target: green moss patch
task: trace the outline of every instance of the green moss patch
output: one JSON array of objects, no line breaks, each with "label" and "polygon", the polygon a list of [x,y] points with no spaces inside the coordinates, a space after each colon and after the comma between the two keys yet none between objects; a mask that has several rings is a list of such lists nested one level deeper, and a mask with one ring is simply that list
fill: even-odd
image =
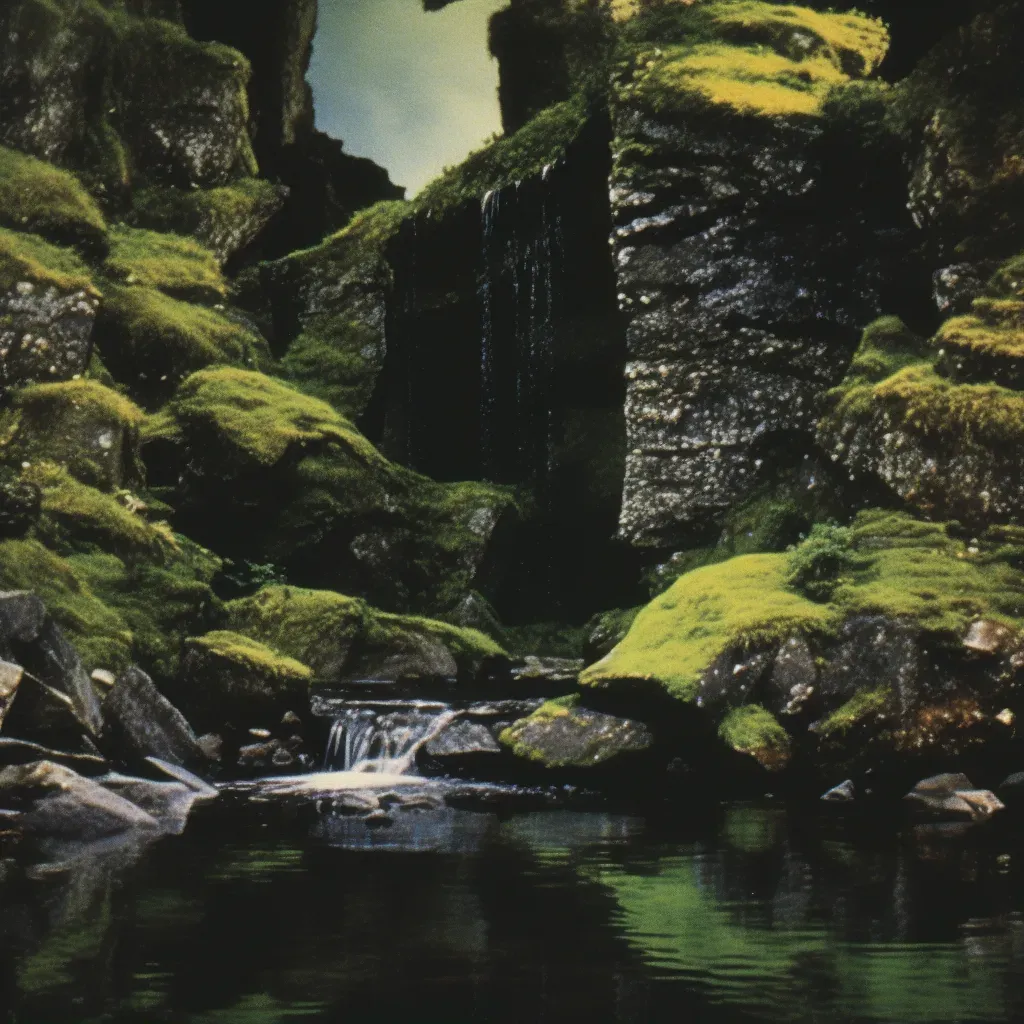
[{"label": "green moss patch", "polygon": [[857,14],[823,13],[800,7],[750,0],[726,2],[654,5],[636,18],[628,19],[629,9],[620,7],[626,40],[631,43],[619,100],[636,103],[662,115],[685,114],[697,105],[763,117],[818,116],[831,92],[855,76],[871,74],[887,52],[888,35],[882,23]]},{"label": "green moss patch", "polygon": [[137,434],[143,418],[141,410],[121,394],[92,379],[31,386],[18,392],[11,407],[0,418],[0,460],[15,464],[53,462],[64,466],[77,478],[88,484],[110,490],[141,475],[137,447]]},{"label": "green moss patch", "polygon": [[205,189],[182,190],[166,186],[152,186],[138,190],[133,199],[132,220],[139,226],[157,231],[191,236],[215,253],[222,262],[255,239],[283,205],[282,190],[271,182],[255,178],[245,178],[229,185]]},{"label": "green moss patch", "polygon": [[181,380],[194,371],[216,364],[241,364],[251,367],[260,367],[270,358],[265,341],[255,333],[216,310],[175,299],[152,287],[136,286],[126,287],[110,285],[107,290],[107,300],[100,318],[99,343],[104,361],[117,379],[126,384],[145,401],[156,401],[168,397]]},{"label": "green moss patch", "polygon": [[188,641],[190,647],[196,648],[245,670],[267,677],[307,681],[312,678],[312,669],[296,660],[281,654],[264,644],[237,633],[219,630]]},{"label": "green moss patch", "polygon": [[641,612],[623,641],[611,653],[584,672],[579,682],[585,686],[605,686],[628,681],[655,681],[680,700],[695,700],[702,675],[715,659],[730,650],[769,643],[797,633],[819,633],[834,626],[833,612],[787,589],[788,558],[782,553],[743,556],[686,574]]},{"label": "green moss patch", "polygon": [[814,732],[824,739],[843,733],[861,723],[887,712],[890,706],[893,695],[892,690],[887,686],[870,689],[866,688],[858,691],[849,701],[814,725]]},{"label": "green moss patch", "polygon": [[731,709],[719,726],[719,737],[736,752],[753,756],[763,767],[774,771],[781,770],[789,761],[791,754],[791,744],[789,735],[774,716],[760,705],[753,704]]},{"label": "green moss patch", "polygon": [[0,146],[0,224],[17,230],[38,234],[54,242],[83,246],[91,252],[105,247],[106,225],[99,207],[74,175],[45,162],[7,148]]},{"label": "green moss patch", "polygon": [[0,228],[0,293],[9,291],[21,282],[28,282],[37,286],[50,287],[69,292],[79,290],[94,298],[99,296],[98,290],[94,287],[89,270],[74,252],[50,244],[38,236]]},{"label": "green moss patch", "polygon": [[157,289],[169,295],[188,299],[216,301],[226,296],[227,286],[214,254],[193,240],[173,234],[153,232],[120,225],[112,229],[110,236],[111,249],[103,269],[107,275],[122,283]]},{"label": "green moss patch", "polygon": [[262,374],[238,369],[220,367],[193,374],[179,388],[165,411],[148,426],[147,431],[149,437],[173,435],[183,431],[191,439],[209,438],[231,461],[270,466],[280,461],[290,449],[339,445],[366,464],[383,464],[385,460],[349,421],[325,403],[302,393],[285,383]]},{"label": "green moss patch", "polygon": [[492,640],[480,632],[417,616],[400,616],[379,611],[364,601],[329,591],[282,586],[270,586],[251,597],[231,602],[226,607],[228,625],[232,629],[310,667],[318,680],[331,682],[342,679],[353,649],[399,647],[409,634],[416,634],[443,644],[452,655],[461,669],[472,670],[485,659],[503,656],[505,651]]}]

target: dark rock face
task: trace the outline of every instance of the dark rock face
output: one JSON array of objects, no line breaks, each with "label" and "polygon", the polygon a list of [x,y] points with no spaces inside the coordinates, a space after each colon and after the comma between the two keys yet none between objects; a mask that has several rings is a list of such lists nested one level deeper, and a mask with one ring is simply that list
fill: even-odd
[{"label": "dark rock face", "polygon": [[0,389],[34,384],[68,380],[86,371],[92,351],[92,336],[99,300],[80,288],[60,289],[51,285],[41,285],[27,279],[17,283],[9,292],[0,295]]},{"label": "dark rock face", "polygon": [[105,790],[133,804],[155,820],[166,834],[179,835],[183,832],[192,808],[198,797],[195,791],[178,782],[159,782],[126,776],[115,773],[110,773],[97,780]]},{"label": "dark rock face", "polygon": [[910,207],[918,224],[932,233],[940,261],[1001,259],[1019,252],[1024,202],[1024,178],[1019,165],[1020,144],[1024,136],[1024,118],[1015,99],[1024,89],[1024,74],[1019,57],[1024,38],[1024,11],[1018,2],[998,4],[948,36],[921,64],[900,90],[909,134],[918,148],[910,188]]},{"label": "dark rock face", "polygon": [[838,144],[821,121],[697,113],[677,124],[657,117],[626,100],[615,109],[616,150],[640,150],[647,156],[617,160],[612,181],[620,303],[628,318],[627,458],[621,533],[635,544],[665,546],[678,542],[688,530],[748,496],[768,470],[808,455],[823,393],[839,381],[856,344],[858,328],[879,311],[886,272],[885,251],[893,246],[901,215],[890,195],[877,204],[849,192],[841,172]]},{"label": "dark rock face", "polygon": [[158,691],[150,678],[138,668],[131,668],[120,676],[104,702],[103,709],[107,724],[104,737],[107,743],[119,748],[125,754],[143,759],[150,756],[178,765],[201,765],[205,760],[194,733],[183,715]]}]

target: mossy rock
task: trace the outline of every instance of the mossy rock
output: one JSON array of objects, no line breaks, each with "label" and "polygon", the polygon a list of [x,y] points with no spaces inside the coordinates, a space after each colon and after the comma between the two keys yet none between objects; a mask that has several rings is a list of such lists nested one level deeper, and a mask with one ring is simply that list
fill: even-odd
[{"label": "mossy rock", "polygon": [[118,225],[110,233],[110,252],[103,266],[104,274],[120,283],[156,289],[170,296],[187,300],[217,302],[227,296],[227,285],[214,254],[194,240],[170,233],[161,233]]},{"label": "mossy rock", "polygon": [[719,727],[719,736],[729,747],[739,753],[751,756],[763,767],[770,771],[782,771],[791,758],[791,743],[789,735],[773,714],[760,705],[750,704],[730,710]]},{"label": "mossy rock", "polygon": [[845,703],[813,726],[815,733],[824,740],[841,736],[855,727],[863,724],[891,710],[894,694],[889,686],[872,688],[861,688]]},{"label": "mossy rock", "polygon": [[310,667],[317,683],[338,683],[354,679],[375,679],[393,681],[401,679],[457,677],[464,680],[474,678],[486,663],[505,658],[505,652],[493,640],[478,631],[416,616],[400,616],[379,611],[361,600],[332,592],[280,586],[266,587],[254,596],[231,602],[225,607],[230,628]]},{"label": "mossy rock", "polygon": [[0,459],[9,464],[19,465],[51,462],[66,467],[74,477],[88,485],[110,490],[138,482],[142,475],[139,453],[139,431],[143,418],[142,411],[123,395],[91,379],[81,379],[60,383],[35,385],[18,391],[10,408],[0,417]]},{"label": "mossy rock", "polygon": [[831,91],[854,77],[868,75],[880,64],[888,48],[888,34],[882,23],[858,14],[823,13],[802,7],[750,0],[730,2],[717,1],[693,6],[682,4],[656,5],[632,18],[625,18],[624,36],[628,43],[618,99],[668,118],[707,108],[748,116],[776,118],[818,116]]},{"label": "mossy rock", "polygon": [[0,224],[16,230],[40,235],[52,242],[78,247],[88,254],[103,254],[107,245],[105,220],[97,204],[75,176],[46,162],[0,145]]},{"label": "mossy rock", "polygon": [[235,364],[259,369],[270,361],[269,350],[262,336],[218,310],[175,299],[154,287],[139,284],[128,286],[111,285],[106,288],[106,299],[97,327],[98,345],[105,364],[113,375],[143,401],[152,404],[168,399],[181,381],[191,373],[210,365]]},{"label": "mossy rock", "polygon": [[[1024,382],[1015,345],[1020,344],[1020,330],[1012,318],[1019,314],[992,306],[1018,302],[995,294],[975,315],[948,320],[929,349],[897,320],[888,318],[869,327],[844,382],[830,393],[828,410],[819,427],[819,440],[832,457],[853,472],[879,478],[900,497],[926,513],[941,518],[957,518],[976,525],[1017,520],[1024,491],[1024,464],[1019,453],[1024,434],[1024,392],[989,382],[1000,374],[1010,383]],[[1000,317],[996,326],[982,318],[986,315]]]},{"label": "mossy rock", "polygon": [[[147,424],[144,441],[150,466],[162,461],[166,478],[174,480],[172,499],[187,532],[234,559],[270,561],[287,569],[290,579],[320,587],[337,587],[401,611],[448,612],[471,588],[495,523],[512,499],[505,489],[474,483],[439,484],[387,461],[338,411],[281,381],[248,371],[217,367],[188,377],[165,409]],[[211,501],[222,503],[221,525],[211,523],[205,511]]]},{"label": "mossy rock", "polygon": [[772,644],[792,635],[821,633],[834,626],[833,612],[791,591],[785,583],[789,560],[784,553],[742,556],[688,573],[640,612],[622,643],[581,675],[580,685],[601,688],[653,684],[686,703],[698,699],[702,677],[716,660],[731,651]]},{"label": "mossy rock", "polygon": [[40,237],[0,228],[0,386],[9,387],[71,379],[85,371],[91,357],[93,328],[101,294],[93,284],[89,270],[74,252],[51,245]]},{"label": "mossy rock", "polygon": [[234,632],[220,630],[187,640],[178,691],[175,695],[184,713],[202,730],[222,729],[227,721],[237,728],[252,726],[275,726],[286,712],[298,710],[304,714],[309,702],[309,688],[313,673],[309,667],[257,641]]},{"label": "mossy rock", "polygon": [[190,236],[215,254],[222,264],[254,242],[284,205],[284,195],[281,187],[263,179],[245,178],[226,185],[204,189],[181,189],[170,186],[151,186],[141,189],[134,195],[131,219],[137,226],[161,232]]},{"label": "mossy rock", "polygon": [[652,733],[641,723],[593,711],[580,706],[579,694],[574,694],[547,702],[529,716],[516,722],[501,732],[499,742],[517,756],[550,769],[592,769],[624,755],[637,755],[649,749],[653,743]]}]

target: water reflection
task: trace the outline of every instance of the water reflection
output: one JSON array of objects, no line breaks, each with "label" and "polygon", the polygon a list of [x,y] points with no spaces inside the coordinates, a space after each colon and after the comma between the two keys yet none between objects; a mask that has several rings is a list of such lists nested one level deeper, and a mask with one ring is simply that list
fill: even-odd
[{"label": "water reflection", "polygon": [[302,813],[249,805],[242,810],[202,814],[185,836],[142,852],[96,855],[44,872],[9,859],[0,872],[0,1003],[16,1022],[128,1022],[429,1021],[680,1021],[954,1022],[1014,1019],[1024,1007],[1024,887],[1006,851],[993,836],[864,835],[860,825],[795,819],[772,807],[732,806],[714,821],[690,824],[569,810],[517,813],[446,809],[395,811],[388,827],[369,827],[358,815]]}]

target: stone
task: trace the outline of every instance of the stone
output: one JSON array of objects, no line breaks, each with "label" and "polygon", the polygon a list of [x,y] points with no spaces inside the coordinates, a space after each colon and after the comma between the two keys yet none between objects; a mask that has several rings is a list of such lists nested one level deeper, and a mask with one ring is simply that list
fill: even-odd
[{"label": "stone", "polygon": [[554,686],[575,686],[584,665],[583,659],[576,659],[528,655],[520,662],[512,664],[511,673],[513,680],[517,683],[539,683]]},{"label": "stone", "polygon": [[437,757],[455,757],[471,755],[501,753],[501,747],[495,740],[488,729],[480,723],[459,718],[427,743],[424,748],[426,755]]},{"label": "stone", "polygon": [[301,718],[293,711],[289,710],[282,716],[281,725],[286,726],[301,726]]},{"label": "stone", "polygon": [[72,711],[80,724],[91,736],[98,737],[103,729],[103,716],[97,696],[76,649],[66,638],[58,625],[48,617],[33,645],[34,658],[27,661],[26,667],[44,683],[70,698]]},{"label": "stone", "polygon": [[124,756],[143,759],[152,756],[168,762],[185,766],[202,764],[205,759],[192,728],[182,714],[159,692],[149,676],[135,666],[120,675],[115,685],[104,701],[103,710],[108,723],[103,738]]},{"label": "stone", "polygon": [[965,648],[976,653],[991,655],[998,654],[1012,643],[1016,635],[1015,631],[1001,623],[990,620],[979,620],[972,623],[963,642]]},{"label": "stone", "polygon": [[8,712],[15,698],[24,675],[24,669],[20,666],[0,659],[0,730],[2,728]]},{"label": "stone", "polygon": [[109,690],[116,684],[117,677],[115,673],[104,669],[96,669],[91,673],[90,677],[93,682]]},{"label": "stone", "polygon": [[95,780],[84,778],[69,768],[47,761],[39,761],[28,764],[10,767],[0,771],[0,806],[5,810],[19,812],[16,820],[19,827],[27,833],[39,837],[86,841],[109,837],[133,830],[160,831],[160,826],[156,819],[130,801],[109,790]]},{"label": "stone", "polygon": [[108,770],[110,764],[101,755],[90,753],[71,753],[53,750],[42,745],[24,739],[2,736],[0,740],[0,765],[20,765],[40,761],[47,761],[62,765],[86,776],[94,776]]},{"label": "stone", "polygon": [[514,723],[500,734],[499,742],[520,757],[540,764],[547,768],[591,768],[623,755],[642,753],[651,747],[655,739],[647,726],[637,721],[621,718],[579,707],[577,696],[549,702],[528,717]]},{"label": "stone", "polygon": [[271,764],[276,767],[288,767],[294,765],[296,761],[294,754],[283,746],[274,751],[271,757]]},{"label": "stone", "polygon": [[146,761],[160,771],[176,781],[185,785],[196,794],[197,799],[207,800],[214,799],[219,795],[218,791],[201,778],[183,767],[154,757],[147,757]]},{"label": "stone", "polygon": [[904,798],[919,810],[938,817],[968,818],[972,821],[983,821],[1006,807],[991,791],[975,789],[968,778],[960,773],[947,773],[927,778],[919,782]]},{"label": "stone", "polygon": [[824,793],[821,798],[822,801],[831,802],[851,802],[856,799],[856,787],[852,780],[846,780]]},{"label": "stone", "polygon": [[36,594],[26,591],[0,593],[0,636],[5,644],[14,641],[22,643],[31,643],[39,638],[46,622],[46,608],[41,598]]},{"label": "stone", "polygon": [[164,832],[171,835],[180,835],[184,830],[191,810],[197,799],[196,791],[179,782],[159,782],[122,775],[118,773],[110,773],[95,780],[110,792],[128,801],[141,809],[156,821]]}]

